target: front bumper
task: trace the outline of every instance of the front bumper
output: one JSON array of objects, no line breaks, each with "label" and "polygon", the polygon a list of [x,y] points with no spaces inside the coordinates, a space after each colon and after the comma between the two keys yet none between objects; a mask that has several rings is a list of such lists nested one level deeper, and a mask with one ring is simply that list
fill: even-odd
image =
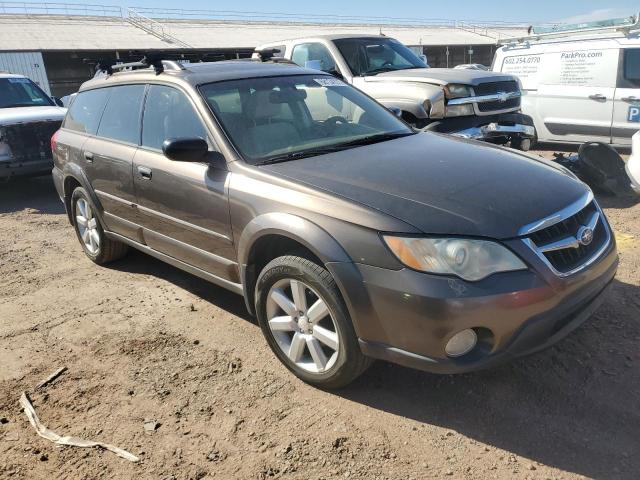
[{"label": "front bumper", "polygon": [[[569,277],[560,278],[550,272],[540,273],[539,265],[532,266],[531,270],[497,274],[479,282],[466,282],[454,278],[426,274],[407,269],[397,271],[357,264],[361,286],[356,285],[356,276],[350,275],[345,264],[334,264],[330,268],[338,280],[343,283],[343,289],[354,323],[364,355],[419,369],[440,373],[459,373],[486,368],[545,348],[557,342],[584,322],[602,302],[604,294],[614,278],[618,263],[615,244],[612,240],[607,249],[595,263],[586,269]],[[476,349],[461,357],[453,358],[446,356],[444,346],[452,336],[468,327],[484,333]]]},{"label": "front bumper", "polygon": [[45,160],[27,161],[12,161],[0,162],[0,179],[6,180],[13,177],[21,177],[45,175],[50,174],[53,167],[53,159],[43,159]]},{"label": "front bumper", "polygon": [[441,123],[435,130],[442,133],[446,133],[465,138],[481,140],[486,140],[507,141],[514,138],[527,139],[533,139],[536,135],[536,131],[534,125],[533,120],[530,116],[519,113],[504,113],[495,115],[483,116],[475,116],[445,119]]},{"label": "front bumper", "polygon": [[475,127],[452,133],[453,135],[462,137],[463,138],[485,140],[499,138],[510,138],[514,137],[519,138],[535,138],[535,127],[526,125],[514,124],[516,125],[502,125],[496,122],[492,122],[492,123],[478,127]]}]

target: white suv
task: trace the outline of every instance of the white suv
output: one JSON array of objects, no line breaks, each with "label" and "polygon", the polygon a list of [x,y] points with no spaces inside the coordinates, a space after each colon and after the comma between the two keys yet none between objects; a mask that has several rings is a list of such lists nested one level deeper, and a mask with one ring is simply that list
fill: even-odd
[{"label": "white suv", "polygon": [[640,129],[640,21],[640,16],[558,28],[547,31],[536,29],[530,37],[508,40],[506,45],[497,50],[492,67],[493,71],[514,74],[520,78],[523,90],[522,112],[533,117],[539,141],[548,142],[575,143],[598,141],[619,146],[630,146],[632,135]]}]

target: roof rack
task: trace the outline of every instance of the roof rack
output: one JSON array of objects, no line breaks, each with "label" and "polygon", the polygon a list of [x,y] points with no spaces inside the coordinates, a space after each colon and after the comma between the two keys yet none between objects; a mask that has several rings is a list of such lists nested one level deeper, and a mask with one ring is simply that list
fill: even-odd
[{"label": "roof rack", "polygon": [[289,64],[295,63],[287,58],[277,56],[283,52],[279,48],[267,48],[259,50],[256,49],[251,55],[251,60],[262,62],[284,63]]},{"label": "roof rack", "polygon": [[504,44],[515,43],[522,43],[547,39],[568,37],[577,35],[588,34],[619,33],[627,37],[640,32],[640,13],[631,16],[600,21],[575,24],[559,24],[548,27],[529,27],[527,36],[507,38],[501,39],[500,43]]},{"label": "roof rack", "polygon": [[[116,63],[114,59],[104,60],[99,60],[96,64],[96,75],[102,74],[111,75],[116,71],[130,71],[140,69],[147,69],[152,67],[157,75],[167,70],[178,71],[186,69],[179,61],[162,59],[161,55],[147,54],[140,60],[136,62],[122,63]],[[85,62],[89,63],[90,59],[85,59]]]}]

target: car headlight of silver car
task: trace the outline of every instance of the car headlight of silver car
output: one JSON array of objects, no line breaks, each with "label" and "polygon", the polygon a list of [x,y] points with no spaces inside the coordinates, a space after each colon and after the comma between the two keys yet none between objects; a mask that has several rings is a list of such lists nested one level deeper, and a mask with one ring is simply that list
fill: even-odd
[{"label": "car headlight of silver car", "polygon": [[438,274],[454,275],[468,281],[479,281],[495,273],[527,269],[526,265],[510,250],[498,243],[491,241],[473,239],[453,238],[425,238],[390,236],[384,235],[384,241],[396,257],[405,265],[419,271]]},{"label": "car headlight of silver car", "polygon": [[447,84],[444,89],[446,98],[449,99],[470,97],[473,96],[473,92],[470,86],[459,84]]}]

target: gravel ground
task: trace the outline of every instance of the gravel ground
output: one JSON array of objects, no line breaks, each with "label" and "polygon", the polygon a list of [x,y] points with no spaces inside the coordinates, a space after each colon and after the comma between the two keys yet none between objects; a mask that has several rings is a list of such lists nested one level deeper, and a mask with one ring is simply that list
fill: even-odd
[{"label": "gravel ground", "polygon": [[[107,268],[96,266],[84,257],[48,177],[0,185],[0,478],[113,479],[289,478],[423,479],[430,478],[477,479],[572,479],[576,478],[637,479],[640,468],[640,206],[632,199],[600,198],[618,237],[621,261],[618,276],[604,304],[584,326],[552,349],[492,370],[456,376],[439,376],[379,362],[349,388],[333,393],[319,391],[295,379],[274,359],[253,319],[247,315],[241,298],[135,251]],[[136,465],[105,451],[56,446],[36,435],[18,404],[18,398],[62,365],[69,371],[31,397],[42,422],[56,432],[115,444],[141,457]],[[156,430],[145,431],[145,422],[152,421]]]}]

